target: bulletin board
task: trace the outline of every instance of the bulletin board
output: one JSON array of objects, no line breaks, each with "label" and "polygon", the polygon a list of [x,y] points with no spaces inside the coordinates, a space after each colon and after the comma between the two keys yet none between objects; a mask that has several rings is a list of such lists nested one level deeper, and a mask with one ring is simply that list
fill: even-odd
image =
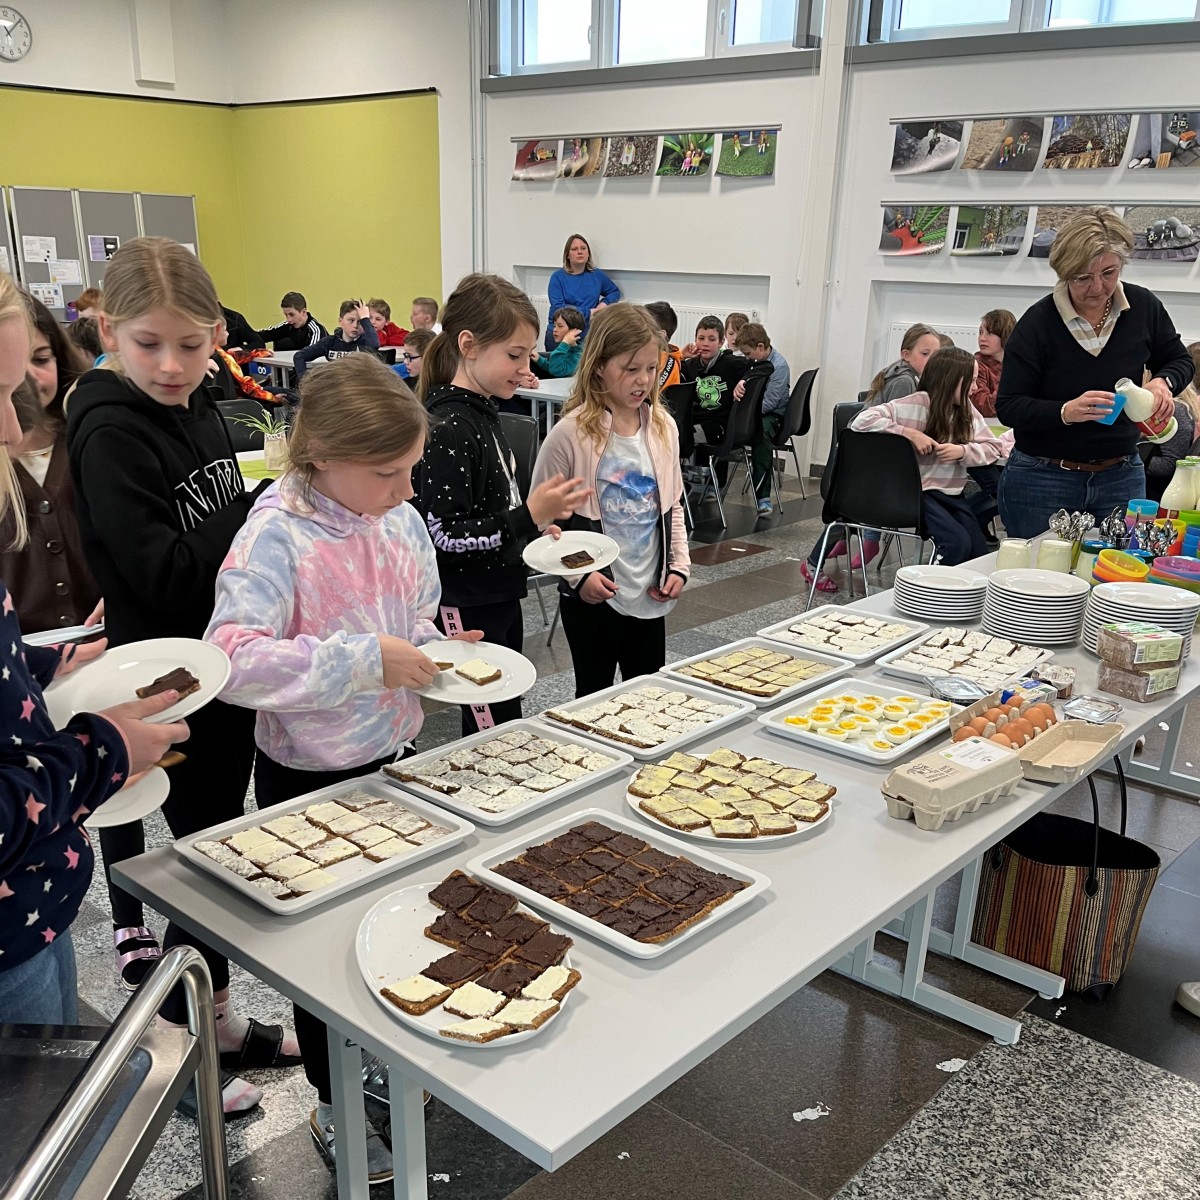
[{"label": "bulletin board", "polygon": [[19,257],[19,272],[25,287],[60,319],[65,317],[67,304],[76,300],[86,286],[73,193],[71,189],[11,187],[8,191],[13,224],[14,246]]}]

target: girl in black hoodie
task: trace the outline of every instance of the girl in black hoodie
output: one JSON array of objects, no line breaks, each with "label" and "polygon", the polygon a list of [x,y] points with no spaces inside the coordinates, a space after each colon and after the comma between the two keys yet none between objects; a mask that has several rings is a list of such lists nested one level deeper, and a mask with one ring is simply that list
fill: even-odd
[{"label": "girl in black hoodie", "polygon": [[[449,636],[471,629],[482,630],[486,640],[520,651],[524,642],[521,600],[527,593],[528,570],[521,556],[525,545],[546,523],[571,516],[575,507],[593,494],[580,480],[554,475],[522,499],[517,482],[516,463],[499,418],[498,401],[508,401],[529,376],[529,362],[540,332],[540,319],[526,294],[499,276],[473,274],[462,279],[442,310],[442,330],[424,355],[419,391],[431,414],[431,426],[421,467],[414,480],[417,491],[414,501],[425,517],[436,550],[442,593],[438,624]],[[520,700],[462,708],[463,735],[521,716]]]},{"label": "girl in black hoodie", "polygon": [[[107,267],[100,328],[111,355],[105,367],[85,373],[68,403],[68,443],[84,552],[105,598],[106,631],[113,646],[162,637],[201,638],[213,611],[216,574],[256,495],[247,494],[222,416],[204,395],[206,369],[217,342],[222,312],[211,278],[194,254],[167,238],[139,238],[123,244]],[[186,761],[172,770],[170,795],[162,809],[174,837],[181,837],[242,814],[253,763],[254,712],[214,701],[189,718],[192,734]],[[223,1067],[289,1066],[299,1062],[294,1034],[280,1026],[265,1026],[237,1014],[228,1001],[228,960],[200,945],[212,973]],[[230,1076],[225,1081],[226,1112],[241,1112],[259,1103],[260,1090]],[[164,936],[164,947],[197,940],[172,922]],[[182,997],[175,995],[162,1014],[172,1022],[184,1020]]]}]

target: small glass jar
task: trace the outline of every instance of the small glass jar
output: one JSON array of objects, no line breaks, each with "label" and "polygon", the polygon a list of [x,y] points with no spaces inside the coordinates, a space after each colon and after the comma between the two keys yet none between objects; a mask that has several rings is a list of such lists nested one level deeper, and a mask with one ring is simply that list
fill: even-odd
[{"label": "small glass jar", "polygon": [[996,569],[1028,568],[1031,563],[1031,541],[1022,539],[1007,538],[1000,541],[997,552]]},{"label": "small glass jar", "polygon": [[1075,575],[1088,581],[1092,581],[1093,568],[1100,551],[1112,548],[1110,543],[1102,539],[1084,539],[1074,570]]},{"label": "small glass jar", "polygon": [[1036,566],[1040,569],[1070,573],[1073,547],[1073,543],[1065,540],[1051,538],[1041,541],[1038,546]]}]

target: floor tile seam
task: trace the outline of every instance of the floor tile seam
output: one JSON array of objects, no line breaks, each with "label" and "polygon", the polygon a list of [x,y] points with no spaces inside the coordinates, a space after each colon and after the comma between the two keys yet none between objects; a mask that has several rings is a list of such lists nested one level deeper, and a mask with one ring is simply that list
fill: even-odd
[{"label": "floor tile seam", "polygon": [[1165,877],[1165,873],[1159,877],[1157,882],[1158,886],[1187,897],[1200,901],[1200,890],[1191,890],[1187,887],[1176,886],[1170,883]]},{"label": "floor tile seam", "polygon": [[827,1200],[769,1166],[752,1157],[743,1150],[730,1144],[709,1130],[697,1124],[656,1099],[648,1101],[648,1106],[653,1106],[663,1111],[670,1118],[687,1126],[703,1138],[723,1148],[739,1159],[752,1164],[758,1169],[765,1172],[796,1192],[797,1200]]}]

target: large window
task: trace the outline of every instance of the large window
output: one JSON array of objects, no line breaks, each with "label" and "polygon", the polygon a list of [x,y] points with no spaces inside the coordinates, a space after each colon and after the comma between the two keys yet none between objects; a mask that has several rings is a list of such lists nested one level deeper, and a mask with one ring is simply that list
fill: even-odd
[{"label": "large window", "polygon": [[493,13],[498,32],[499,72],[509,74],[692,60],[792,50],[799,12],[811,13],[815,0],[493,0]]},{"label": "large window", "polygon": [[988,34],[1194,20],[1200,19],[1200,0],[968,0],[863,0],[860,41],[913,41],[936,37],[969,36]]}]

